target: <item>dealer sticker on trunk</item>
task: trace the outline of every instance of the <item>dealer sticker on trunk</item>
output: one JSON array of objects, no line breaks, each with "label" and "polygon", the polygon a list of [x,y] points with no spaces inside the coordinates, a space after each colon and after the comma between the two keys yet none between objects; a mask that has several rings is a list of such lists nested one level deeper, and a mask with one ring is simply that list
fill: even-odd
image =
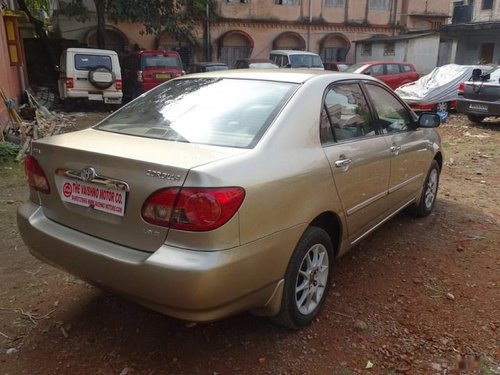
[{"label": "dealer sticker on trunk", "polygon": [[126,192],[109,188],[104,186],[67,179],[63,179],[60,194],[62,201],[73,203],[81,206],[94,208],[96,210],[103,211],[112,214],[122,216],[124,215]]}]

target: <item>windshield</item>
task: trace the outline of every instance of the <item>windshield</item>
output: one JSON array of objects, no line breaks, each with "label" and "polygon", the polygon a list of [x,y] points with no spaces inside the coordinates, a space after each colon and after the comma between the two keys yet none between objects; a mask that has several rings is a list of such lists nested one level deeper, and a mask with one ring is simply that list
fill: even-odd
[{"label": "windshield", "polygon": [[297,88],[297,84],[278,82],[238,79],[197,78],[172,80],[150,91],[121,109],[98,125],[98,129],[125,134],[174,141],[234,147],[249,148],[254,146]]},{"label": "windshield", "polygon": [[321,60],[319,56],[304,54],[294,54],[289,56],[290,62],[292,68],[323,68],[323,65]]},{"label": "windshield", "polygon": [[88,70],[86,71],[92,70],[98,67],[105,67],[110,70],[112,70],[112,63],[111,56],[101,55],[79,54],[75,54],[75,68],[78,70]]},{"label": "windshield", "polygon": [[359,69],[364,67],[367,64],[359,63],[357,64],[351,65],[344,70],[342,71],[346,72],[351,73],[356,73]]},{"label": "windshield", "polygon": [[171,68],[175,69],[182,70],[182,65],[180,59],[176,56],[152,55],[143,55],[141,59],[142,68],[140,69],[144,70],[162,68]]},{"label": "windshield", "polygon": [[496,69],[490,73],[490,81],[494,81],[498,83],[500,79],[500,68],[498,68]]}]

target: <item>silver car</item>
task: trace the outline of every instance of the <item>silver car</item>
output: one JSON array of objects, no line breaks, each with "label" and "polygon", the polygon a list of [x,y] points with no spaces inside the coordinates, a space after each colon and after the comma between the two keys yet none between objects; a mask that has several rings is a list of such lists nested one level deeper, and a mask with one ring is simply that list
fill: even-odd
[{"label": "silver car", "polygon": [[386,85],[368,76],[305,70],[240,70],[189,75],[169,81],[136,99],[92,128],[35,141],[25,161],[30,189],[30,200],[18,209],[18,224],[24,241],[35,256],[92,283],[116,292],[167,315],[191,321],[211,321],[246,310],[268,317],[294,330],[309,324],[318,316],[331,283],[334,260],[398,212],[408,207],[421,217],[429,214],[434,206],[443,159],[438,133],[439,115],[427,113],[417,116]]}]

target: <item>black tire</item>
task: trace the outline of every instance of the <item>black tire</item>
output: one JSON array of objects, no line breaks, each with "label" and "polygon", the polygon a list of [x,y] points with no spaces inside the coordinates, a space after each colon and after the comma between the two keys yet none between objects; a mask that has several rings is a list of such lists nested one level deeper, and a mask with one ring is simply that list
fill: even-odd
[{"label": "black tire", "polygon": [[70,112],[74,111],[76,106],[76,102],[75,99],[66,98],[63,103],[64,105],[64,109],[66,112]]},{"label": "black tire", "polygon": [[292,255],[286,271],[284,287],[280,311],[278,315],[272,317],[273,322],[295,330],[311,324],[318,315],[325,300],[331,281],[334,256],[332,241],[326,231],[317,227],[311,226],[304,233],[298,243]]},{"label": "black tire", "polygon": [[[106,89],[112,86],[115,81],[115,74],[110,69],[105,66],[98,66],[89,71],[88,75],[88,79],[93,86],[99,89]],[[95,79],[95,75],[99,73],[108,73],[112,76],[109,80],[105,81],[97,80]]]},{"label": "black tire", "polygon": [[432,211],[434,207],[437,195],[439,184],[440,168],[438,162],[435,160],[433,160],[429,170],[423,187],[421,196],[418,203],[410,208],[410,212],[414,215],[420,217],[424,217],[429,215]]},{"label": "black tire", "polygon": [[484,120],[485,116],[469,114],[470,115],[467,115],[468,118],[471,122],[479,124],[480,123]]}]

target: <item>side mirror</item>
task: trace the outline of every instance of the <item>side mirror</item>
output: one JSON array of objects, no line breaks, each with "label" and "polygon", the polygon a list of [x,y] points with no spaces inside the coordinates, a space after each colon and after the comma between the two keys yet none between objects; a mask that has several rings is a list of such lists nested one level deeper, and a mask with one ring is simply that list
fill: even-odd
[{"label": "side mirror", "polygon": [[420,114],[417,125],[421,128],[435,128],[439,126],[441,122],[441,119],[439,115],[435,113],[431,112],[424,112]]}]

